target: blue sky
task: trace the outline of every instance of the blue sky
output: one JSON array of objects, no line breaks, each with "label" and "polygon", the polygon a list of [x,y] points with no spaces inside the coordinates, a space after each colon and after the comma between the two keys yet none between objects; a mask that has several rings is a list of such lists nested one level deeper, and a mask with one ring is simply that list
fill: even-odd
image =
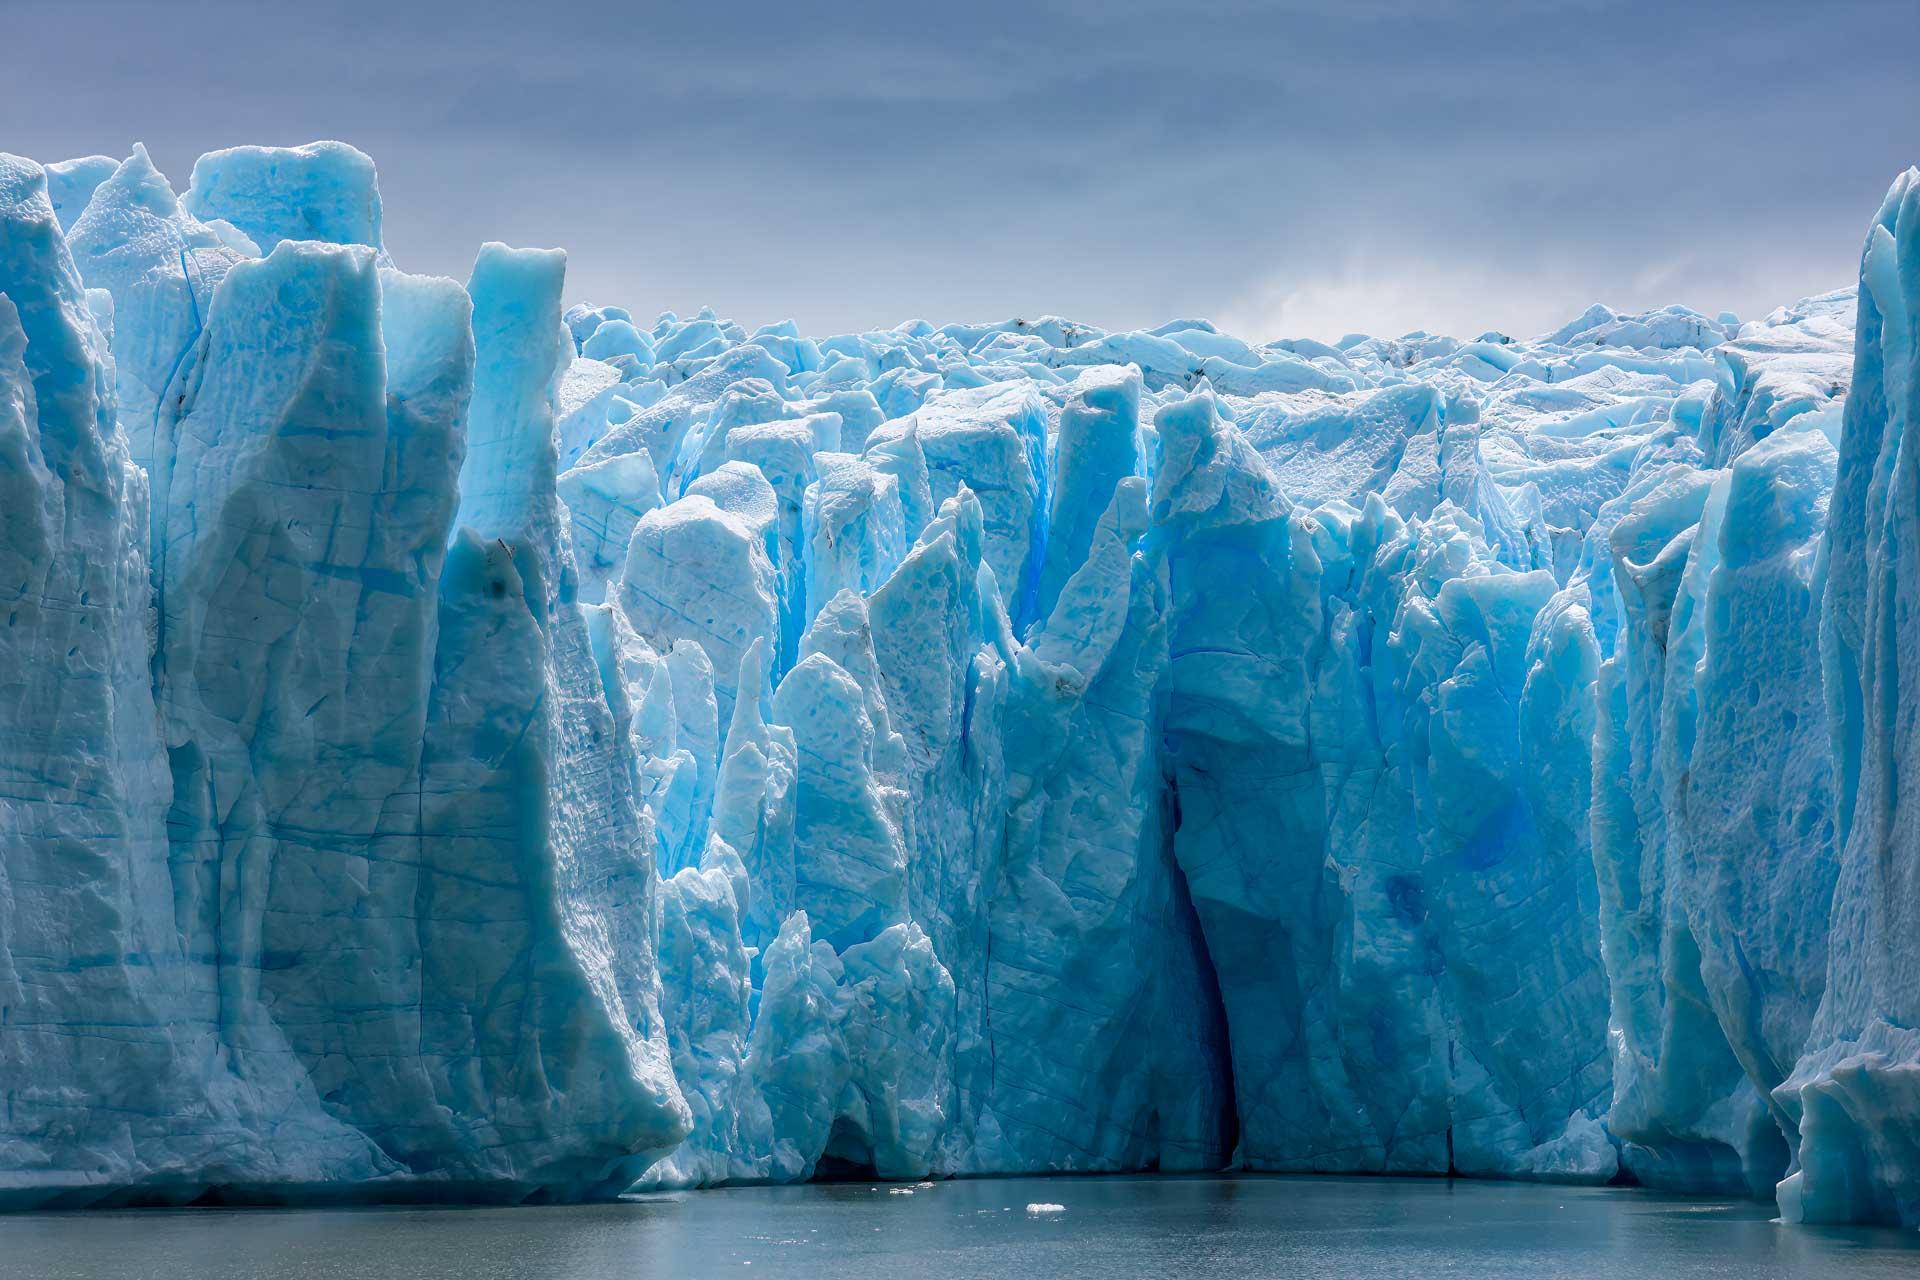
[{"label": "blue sky", "polygon": [[1201,314],[1252,338],[1411,330],[1539,332],[1596,300],[1631,309],[1675,301],[1748,315],[1852,280],[1862,233],[1895,173],[1920,159],[1920,2],[1619,4],[1598,0],[1252,3],[680,3],[129,3],[122,0],[1,0],[0,148],[49,160],[146,144],[180,186],[199,152],[225,145],[344,138],[379,161],[389,249],[403,268],[464,277],[482,240],[568,248],[571,295],[651,313],[709,305],[751,326],[792,315],[807,332],[1055,312],[1114,329]]}]

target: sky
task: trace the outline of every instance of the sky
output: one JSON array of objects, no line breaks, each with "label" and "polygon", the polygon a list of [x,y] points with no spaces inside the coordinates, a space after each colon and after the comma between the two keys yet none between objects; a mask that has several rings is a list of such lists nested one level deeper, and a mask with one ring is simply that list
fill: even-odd
[{"label": "sky", "polygon": [[243,143],[351,142],[379,162],[387,247],[403,269],[464,278],[484,240],[568,249],[570,299],[625,305],[641,318],[708,305],[748,326],[793,317],[805,333],[1058,314],[1113,330],[1201,315],[1250,340],[1363,332],[1544,333],[1596,300],[1626,311],[1674,302],[1747,316],[1854,281],[1864,231],[1895,174],[1920,158],[1920,4],[1913,0],[1615,3],[1608,0],[1349,0],[892,3],[737,0],[544,3],[0,0],[0,149],[48,161],[145,144],[180,189],[201,152]]}]

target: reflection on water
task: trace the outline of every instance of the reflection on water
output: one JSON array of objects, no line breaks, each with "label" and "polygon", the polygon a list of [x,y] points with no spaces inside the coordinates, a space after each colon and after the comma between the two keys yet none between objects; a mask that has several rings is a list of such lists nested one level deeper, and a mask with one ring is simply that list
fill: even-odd
[{"label": "reflection on water", "polygon": [[[194,1276],[218,1280],[347,1280],[360,1277],[558,1278],[572,1280],[721,1276],[979,1278],[1124,1277],[1570,1277],[1610,1279],[1920,1276],[1920,1237],[1892,1231],[1787,1228],[1769,1220],[1770,1208],[1756,1204],[1675,1199],[1644,1192],[1431,1180],[1232,1177],[948,1181],[901,1195],[896,1188],[859,1183],[786,1188],[745,1188],[638,1198],[612,1205],[527,1209],[170,1210],[0,1217],[0,1280]],[[1028,1203],[1059,1204],[1065,1212],[1028,1214]]]}]

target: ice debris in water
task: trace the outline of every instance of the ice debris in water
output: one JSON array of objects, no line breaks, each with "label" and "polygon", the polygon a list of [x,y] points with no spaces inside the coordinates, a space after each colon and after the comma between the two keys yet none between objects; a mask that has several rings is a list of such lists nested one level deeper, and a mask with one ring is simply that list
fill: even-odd
[{"label": "ice debris in water", "polygon": [[1242,341],[1197,318],[1115,333],[1055,318],[827,334],[563,301],[564,255],[486,245],[466,283],[408,274],[388,257],[373,163],[342,143],[205,155],[182,198],[144,152],[0,170],[0,1048],[0,1202],[13,1205],[317,1196],[578,1199],[640,1186],[1161,1168],[1465,1174],[1774,1194],[1789,1220],[1920,1221],[1920,824],[1898,778],[1916,767],[1920,450],[1910,448],[1920,311],[1920,174],[1903,175],[1871,224],[1859,284],[1746,322],[1676,307],[1627,316],[1596,306],[1549,335]]},{"label": "ice debris in water", "polygon": [[1043,1202],[1034,1202],[1026,1204],[1026,1213],[1033,1215],[1045,1215],[1065,1213],[1065,1206],[1057,1203]]}]

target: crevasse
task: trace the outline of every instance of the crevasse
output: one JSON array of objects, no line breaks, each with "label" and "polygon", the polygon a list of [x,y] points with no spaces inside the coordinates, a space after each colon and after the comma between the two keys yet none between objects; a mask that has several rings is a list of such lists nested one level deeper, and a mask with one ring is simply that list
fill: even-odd
[{"label": "crevasse", "polygon": [[148,159],[0,163],[0,1204],[424,1198],[585,1199],[647,1184],[1217,1167],[1623,1181],[1776,1198],[1789,1220],[1920,1222],[1920,826],[1899,782],[1920,756],[1914,678],[1920,473],[1903,434],[1920,401],[1920,173],[1902,176],[1871,227],[1859,285],[1752,320],[1594,307],[1554,334],[1244,343],[1197,319],[1121,334],[1053,319],[832,335],[563,303],[564,255],[486,245],[467,284],[405,274],[386,253],[372,161],[333,143],[204,155],[181,199]]}]

